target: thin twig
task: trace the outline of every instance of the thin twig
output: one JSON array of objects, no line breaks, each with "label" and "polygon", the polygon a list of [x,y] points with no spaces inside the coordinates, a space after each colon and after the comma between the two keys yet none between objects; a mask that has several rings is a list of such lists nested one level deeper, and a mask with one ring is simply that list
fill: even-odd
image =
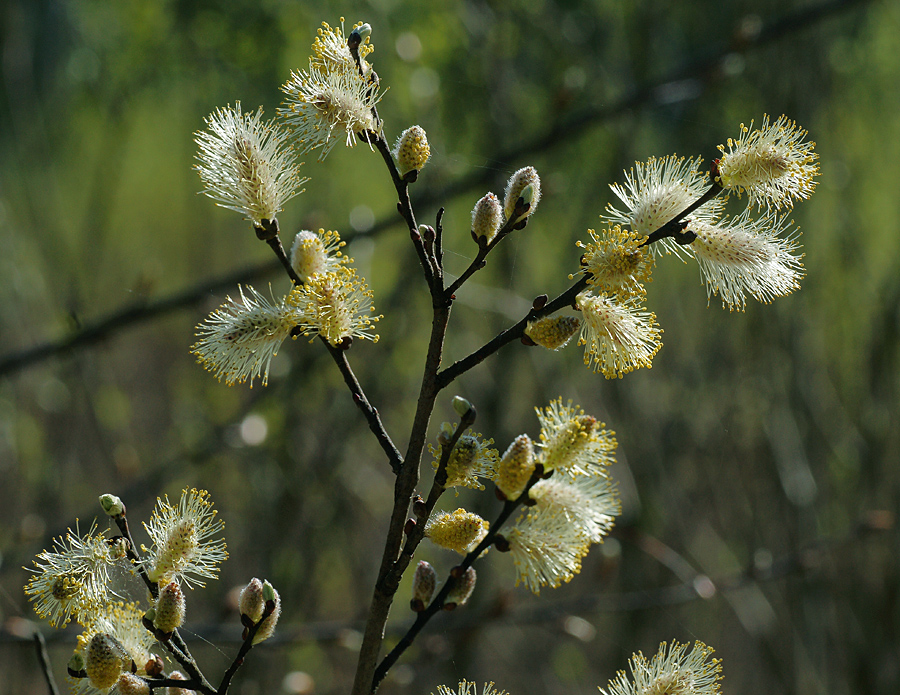
[{"label": "thin twig", "polygon": [[50,695],[59,695],[59,691],[54,678],[51,665],[44,638],[41,632],[36,630],[33,636],[38,659],[47,684]]},{"label": "thin twig", "polygon": [[154,600],[159,596],[159,586],[149,578],[145,564],[138,553],[137,548],[131,534],[126,514],[123,506],[123,512],[112,517],[124,538],[127,542],[126,554],[131,561],[139,575],[146,585]]},{"label": "thin twig", "polygon": [[399,473],[403,461],[402,456],[385,429],[377,409],[369,402],[348,362],[345,350],[340,347],[332,346],[326,339],[322,338],[323,342],[337,365],[352,395],[354,402],[363,414],[370,428],[389,460],[391,467],[395,474]]},{"label": "thin twig", "polygon": [[418,613],[413,624],[390,653],[382,661],[378,666],[373,677],[371,692],[375,693],[381,682],[398,659],[413,642],[415,638],[433,616],[443,609],[447,597],[456,584],[456,577],[462,577],[483,552],[493,544],[503,525],[520,505],[527,499],[530,490],[543,476],[543,467],[538,465],[521,494],[514,500],[507,500],[497,519],[492,523],[489,531],[475,549],[468,553],[461,563],[454,568],[441,589],[426,609]]},{"label": "thin twig", "polygon": [[274,600],[266,601],[264,610],[261,618],[248,629],[247,634],[239,650],[232,663],[225,673],[217,691],[217,695],[225,695],[232,679],[240,667],[243,663],[246,656],[253,647],[253,639],[267,618],[269,618],[275,609],[276,605]]}]

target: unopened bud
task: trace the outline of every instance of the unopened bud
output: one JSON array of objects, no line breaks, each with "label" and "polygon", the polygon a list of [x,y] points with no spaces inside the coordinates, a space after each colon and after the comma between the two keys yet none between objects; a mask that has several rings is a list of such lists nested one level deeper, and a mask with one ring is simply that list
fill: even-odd
[{"label": "unopened bud", "polygon": [[92,685],[100,690],[107,690],[115,684],[125,669],[127,653],[121,643],[109,634],[98,633],[93,636],[88,646],[85,669]]},{"label": "unopened bud", "polygon": [[184,623],[186,607],[185,596],[179,584],[173,581],[162,588],[156,603],[156,614],[153,620],[155,628],[165,634],[171,633]]},{"label": "unopened bud", "polygon": [[480,542],[488,532],[489,522],[477,515],[460,508],[452,513],[442,512],[435,515],[426,523],[425,534],[432,542],[441,547],[452,550],[464,555]]},{"label": "unopened bud", "polygon": [[416,125],[405,130],[397,140],[393,152],[394,156],[397,161],[398,172],[401,178],[406,178],[411,171],[420,171],[426,164],[430,156],[430,149],[424,129]]},{"label": "unopened bud", "polygon": [[146,664],[144,669],[147,675],[154,678],[159,677],[164,673],[165,664],[159,655],[151,654],[149,659]]},{"label": "unopened bud", "polygon": [[99,497],[99,500],[101,506],[106,514],[111,517],[116,517],[125,513],[125,505],[119,497],[111,494],[104,494]]},{"label": "unopened bud", "polygon": [[534,343],[550,350],[557,350],[565,346],[580,328],[581,320],[575,317],[563,316],[559,317],[546,317],[533,322],[529,322],[524,332]]},{"label": "unopened bud", "polygon": [[149,685],[143,679],[136,675],[131,673],[122,673],[116,684],[119,695],[150,695]]},{"label": "unopened bud", "polygon": [[413,595],[413,604],[423,606],[418,612],[421,612],[430,602],[436,588],[437,578],[434,568],[427,561],[420,561],[414,574],[412,591]]},{"label": "unopened bud", "polygon": [[81,673],[85,670],[85,660],[80,651],[75,651],[71,657],[67,664],[67,669],[70,675],[77,678],[80,673],[82,678],[85,674]]},{"label": "unopened bud", "polygon": [[257,578],[252,578],[240,593],[239,602],[239,609],[242,615],[247,616],[251,623],[257,623],[262,616],[264,609],[265,600],[263,597],[263,583]]},{"label": "unopened bud", "polygon": [[469,567],[463,575],[455,579],[455,583],[449,592],[445,600],[444,610],[452,610],[451,606],[454,607],[465,604],[470,597],[474,590],[476,581],[476,573],[473,567]]},{"label": "unopened bud", "polygon": [[269,582],[263,582],[262,595],[266,603],[270,604],[274,603],[274,607],[271,613],[265,619],[257,631],[253,639],[253,645],[257,644],[269,638],[273,634],[281,612],[281,604],[279,594]]},{"label": "unopened bud", "polygon": [[540,200],[541,194],[540,180],[536,170],[532,167],[524,167],[513,174],[508,181],[504,201],[504,214],[507,220],[513,217],[520,196],[529,207],[524,213],[516,217],[516,222],[530,215],[535,211]]},{"label": "unopened bud", "polygon": [[372,32],[372,28],[370,24],[364,23],[354,29],[352,33],[357,34],[360,38],[361,42],[370,36]]},{"label": "unopened bud", "polygon": [[527,434],[522,434],[513,441],[503,456],[498,466],[498,473],[496,483],[497,487],[507,498],[514,499],[518,497],[524,489],[534,470],[534,453],[532,441]]},{"label": "unopened bud", "polygon": [[442,423],[440,431],[437,438],[439,444],[443,446],[449,445],[452,439],[454,432],[453,424],[446,422]]},{"label": "unopened bud", "polygon": [[473,406],[468,400],[459,396],[455,396],[452,401],[452,406],[454,410],[460,417],[464,417],[472,410]]},{"label": "unopened bud", "polygon": [[502,211],[499,200],[494,194],[489,192],[477,202],[472,212],[472,231],[476,239],[484,239],[485,243],[491,243],[502,223]]}]

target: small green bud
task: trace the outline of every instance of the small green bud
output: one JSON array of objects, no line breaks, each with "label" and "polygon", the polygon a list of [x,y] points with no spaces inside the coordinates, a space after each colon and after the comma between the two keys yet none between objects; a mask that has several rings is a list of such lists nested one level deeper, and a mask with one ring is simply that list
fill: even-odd
[{"label": "small green bud", "polygon": [[99,497],[99,501],[104,511],[108,516],[113,517],[120,516],[125,513],[125,505],[119,497],[111,494],[104,494]]},{"label": "small green bud", "polygon": [[452,401],[452,406],[455,412],[461,417],[465,417],[472,409],[472,404],[466,399],[460,396],[455,396]]},{"label": "small green bud", "polygon": [[77,651],[72,654],[72,655],[67,664],[67,668],[70,674],[74,674],[79,673],[85,669],[85,659],[81,652]]},{"label": "small green bud", "polygon": [[443,422],[441,428],[437,438],[438,442],[441,446],[446,446],[450,444],[454,433],[454,429],[450,422]]},{"label": "small green bud", "polygon": [[263,588],[262,593],[263,599],[267,602],[276,600],[278,594],[270,583],[266,579],[263,584]]},{"label": "small green bud", "polygon": [[372,28],[370,24],[364,23],[354,29],[354,33],[358,34],[361,42],[370,36],[372,32]]}]

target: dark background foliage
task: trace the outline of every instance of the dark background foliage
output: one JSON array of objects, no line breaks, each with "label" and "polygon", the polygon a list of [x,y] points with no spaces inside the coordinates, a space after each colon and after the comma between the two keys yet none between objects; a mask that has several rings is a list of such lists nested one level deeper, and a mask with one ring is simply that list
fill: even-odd
[{"label": "dark background foliage", "polygon": [[[562,292],[579,261],[575,244],[614,197],[608,188],[635,160],[674,152],[711,158],[740,123],[784,112],[808,129],[822,158],[819,189],[792,215],[802,229],[807,277],[795,295],[732,314],[707,297],[696,269],[669,257],[659,264],[647,300],[666,333],[653,367],[611,382],[587,371],[575,346],[557,354],[512,344],[448,389],[431,423],[435,435],[455,392],[477,404],[480,430],[504,448],[516,434],[539,432],[533,408],[557,397],[573,400],[617,430],[623,513],[613,538],[592,551],[575,581],[535,597],[515,584],[510,559],[496,552],[478,564],[479,586],[469,606],[434,621],[382,687],[385,693],[427,693],[463,678],[494,682],[514,695],[597,692],[637,649],[651,654],[662,640],[707,641],[724,660],[726,692],[892,694],[900,688],[897,536],[892,524],[900,495],[898,406],[900,103],[900,5],[895,2],[694,2],[583,0],[292,2],[280,0],[8,0],[0,10],[0,360],[0,693],[45,692],[29,636],[37,621],[21,590],[32,557],[76,521],[89,526],[103,491],[121,495],[135,520],[147,517],[158,494],[176,497],[185,485],[209,489],[224,520],[231,555],[218,582],[189,594],[188,633],[209,676],[220,675],[236,650],[240,629],[228,593],[254,575],[270,579],[285,598],[279,639],[255,650],[237,678],[234,693],[340,693],[348,690],[391,501],[392,475],[322,348],[301,340],[282,347],[268,388],[225,387],[197,366],[188,351],[196,323],[238,289],[229,272],[280,293],[288,287],[247,223],[198,195],[192,134],[212,109],[236,101],[274,113],[289,70],[304,67],[318,22],[367,20],[374,27],[372,61],[389,91],[379,106],[388,139],[415,122],[427,130],[434,157],[414,189],[420,223],[446,206],[446,269],[458,274],[475,252],[467,228],[473,203],[526,163],[538,167],[545,189],[539,212],[460,294],[446,348],[447,360],[459,359],[524,314],[536,294]],[[304,166],[312,181],[279,219],[287,241],[297,229],[338,228],[376,294],[381,342],[352,348],[352,365],[401,450],[411,421],[429,323],[429,301],[381,159],[360,145]],[[124,306],[136,316],[93,342],[25,364],[22,351],[78,334]],[[44,628],[60,680],[77,633]],[[490,493],[443,500],[491,515],[498,509]],[[389,643],[413,619],[401,595],[391,616]],[[192,287],[197,298],[147,316],[157,303]],[[420,554],[446,573],[454,559],[424,545]]]}]

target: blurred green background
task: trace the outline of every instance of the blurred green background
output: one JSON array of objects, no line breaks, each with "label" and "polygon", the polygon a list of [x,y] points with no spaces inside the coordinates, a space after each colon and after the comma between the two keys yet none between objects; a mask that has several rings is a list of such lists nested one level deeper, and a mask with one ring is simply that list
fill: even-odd
[{"label": "blurred green background", "polygon": [[[647,301],[666,333],[653,367],[610,382],[586,369],[575,346],[556,354],[512,344],[449,388],[431,423],[435,436],[457,392],[479,407],[477,428],[503,449],[515,435],[540,431],[532,409],[556,397],[573,400],[617,431],[623,512],[614,538],[592,551],[575,581],[535,597],[514,582],[511,559],[497,552],[479,563],[479,586],[469,606],[434,620],[381,688],[384,693],[427,693],[463,678],[492,682],[514,695],[596,693],[637,649],[652,654],[661,640],[705,641],[724,659],[725,692],[894,694],[900,691],[899,539],[892,520],[900,498],[900,425],[897,418],[900,297],[900,2],[827,3],[763,0],[752,3],[577,0],[290,2],[283,0],[8,0],[0,9],[0,365],[0,693],[45,693],[30,637],[37,620],[22,591],[32,557],[78,519],[84,529],[98,513],[97,495],[119,493],[137,527],[161,493],[176,498],[184,485],[209,489],[224,520],[230,553],[219,581],[190,593],[187,627],[203,669],[216,681],[236,651],[240,629],[228,593],[254,575],[271,579],[285,600],[279,640],[253,651],[232,693],[347,693],[390,507],[392,475],[325,351],[302,340],[284,345],[267,388],[225,387],[200,368],[188,352],[196,325],[238,287],[216,282],[232,272],[283,293],[289,283],[271,268],[271,253],[246,222],[197,195],[193,135],[210,111],[238,100],[273,116],[291,69],[304,68],[320,21],[372,24],[373,64],[389,90],[379,106],[389,140],[414,122],[427,130],[433,158],[413,189],[420,223],[445,206],[446,271],[459,274],[475,252],[468,229],[472,204],[522,165],[536,165],[545,189],[539,212],[459,294],[445,359],[461,358],[522,316],[536,294],[562,292],[579,263],[575,245],[614,196],[608,188],[636,160],[673,153],[710,159],[741,122],[784,113],[808,129],[822,159],[819,188],[792,216],[802,230],[807,276],[796,294],[734,314],[707,297],[696,268],[669,257],[658,265]],[[428,297],[408,237],[394,221],[396,198],[380,157],[361,145],[306,164],[307,188],[279,217],[286,244],[301,227],[339,229],[376,294],[381,342],[354,345],[350,361],[400,449],[404,450],[430,322]],[[63,340],[124,307],[146,308],[192,287],[200,299],[111,330],[101,341],[23,365],[15,356],[45,342]],[[44,627],[59,680],[78,632]],[[442,500],[493,516],[499,508],[489,492]],[[391,616],[389,643],[413,619],[401,594]],[[445,575],[455,559],[423,545],[419,554]]]}]

